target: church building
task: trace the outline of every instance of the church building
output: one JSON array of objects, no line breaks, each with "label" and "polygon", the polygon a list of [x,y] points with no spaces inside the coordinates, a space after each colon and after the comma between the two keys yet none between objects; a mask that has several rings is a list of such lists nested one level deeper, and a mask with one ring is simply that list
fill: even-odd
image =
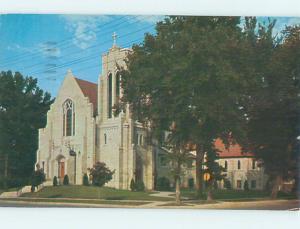
[{"label": "church building", "polygon": [[[107,53],[102,55],[102,71],[97,84],[83,80],[78,78],[69,70],[59,90],[58,94],[47,115],[47,124],[45,128],[39,130],[39,143],[36,164],[43,168],[47,180],[51,183],[55,175],[61,183],[64,176],[68,175],[71,184],[82,184],[83,176],[98,161],[104,162],[110,170],[114,170],[113,179],[106,186],[121,189],[130,189],[131,178],[137,181],[143,181],[146,189],[151,190],[155,189],[155,179],[164,176],[168,177],[172,180],[168,164],[163,160],[164,156],[160,150],[148,144],[145,140],[147,136],[147,130],[139,123],[132,119],[129,107],[118,115],[114,115],[114,106],[122,96],[122,90],[120,86],[121,76],[118,71],[118,67],[126,68],[125,61],[126,55],[133,50],[118,47],[115,42]],[[236,169],[239,175],[235,176],[232,172],[228,172],[235,187],[242,188],[241,182],[249,172],[244,166],[245,170]],[[192,164],[183,177],[182,185],[187,187],[188,179],[195,179],[195,170]],[[229,167],[234,164],[233,160],[237,160],[235,156],[231,157],[227,155],[227,159],[220,157],[220,163]],[[248,156],[244,157],[240,154],[240,161],[251,161]],[[253,187],[261,189],[263,185],[263,180],[260,185],[253,182]],[[263,177],[263,172],[253,172],[254,176]],[[235,182],[234,177],[239,180]]]}]

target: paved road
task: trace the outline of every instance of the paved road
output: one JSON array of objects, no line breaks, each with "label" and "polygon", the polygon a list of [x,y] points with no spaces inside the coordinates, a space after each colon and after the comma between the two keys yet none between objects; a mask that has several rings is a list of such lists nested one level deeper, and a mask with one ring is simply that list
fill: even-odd
[{"label": "paved road", "polygon": [[6,200],[0,199],[0,207],[39,207],[43,208],[54,207],[58,207],[62,208],[66,207],[87,208],[106,207],[112,208],[121,207],[131,208],[129,207],[140,208],[180,208],[203,209],[225,209],[248,210],[299,210],[300,204],[300,200],[267,200],[261,201],[239,202],[221,202],[214,204],[199,204],[189,203],[189,205],[183,206],[159,206],[167,203],[165,202],[153,202],[152,205],[150,204],[135,206],[114,205],[102,204],[85,204],[79,203],[81,204],[75,203],[42,203],[22,201],[16,201]]}]

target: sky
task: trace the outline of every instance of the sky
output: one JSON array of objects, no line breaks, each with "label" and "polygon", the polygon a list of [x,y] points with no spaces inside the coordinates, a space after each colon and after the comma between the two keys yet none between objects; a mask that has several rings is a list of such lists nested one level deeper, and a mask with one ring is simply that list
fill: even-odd
[{"label": "sky", "polygon": [[[32,76],[38,79],[38,85],[44,90],[49,92],[55,97],[64,78],[69,68],[75,76],[82,79],[97,83],[98,78],[101,73],[101,56],[111,48],[113,41],[112,35],[115,31],[117,35],[117,45],[124,48],[130,47],[134,44],[139,44],[143,41],[144,33],[155,33],[155,24],[164,18],[164,16],[135,16],[117,15],[113,16],[109,15],[66,15],[44,14],[10,14],[6,15],[0,15],[0,71],[12,70],[21,72],[24,76]],[[300,18],[292,17],[283,17],[279,18],[272,18],[278,20],[274,29],[274,35],[282,30],[287,25],[300,24]],[[261,22],[268,20],[264,16],[257,19]]]}]

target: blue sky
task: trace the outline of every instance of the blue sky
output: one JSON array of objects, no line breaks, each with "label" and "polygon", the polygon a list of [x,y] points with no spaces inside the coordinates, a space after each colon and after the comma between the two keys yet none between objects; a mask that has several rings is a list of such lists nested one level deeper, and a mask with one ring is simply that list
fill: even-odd
[{"label": "blue sky", "polygon": [[[112,45],[112,35],[115,31],[118,35],[117,44],[122,47],[130,47],[135,43],[140,43],[143,39],[145,32],[155,33],[154,24],[163,18],[163,16],[125,16],[127,15],[115,16],[71,15],[32,15],[12,14],[10,15],[0,15],[0,71],[6,70],[19,71],[24,75],[30,75],[38,78],[40,87],[56,96],[59,87],[68,69],[71,69],[74,75],[78,77],[89,81],[96,82],[101,71],[101,55],[109,49]],[[278,18],[274,33],[279,32],[285,25],[300,24],[300,18],[291,17],[287,18]],[[264,21],[266,18],[261,17],[258,21]]]}]

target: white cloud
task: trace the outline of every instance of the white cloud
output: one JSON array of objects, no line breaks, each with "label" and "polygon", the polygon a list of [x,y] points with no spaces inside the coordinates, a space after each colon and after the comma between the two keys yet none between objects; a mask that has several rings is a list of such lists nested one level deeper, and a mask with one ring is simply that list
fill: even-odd
[{"label": "white cloud", "polygon": [[139,17],[138,15],[136,19],[141,20],[139,21],[149,23],[153,24],[159,22],[157,21],[161,21],[166,17],[162,15],[140,15]]},{"label": "white cloud", "polygon": [[97,36],[97,33],[99,24],[110,20],[110,16],[100,16],[72,15],[62,15],[61,18],[66,21],[66,26],[67,30],[73,33],[74,33],[74,37],[73,42],[76,46],[82,49],[85,49],[90,46],[90,43],[96,40]]}]

